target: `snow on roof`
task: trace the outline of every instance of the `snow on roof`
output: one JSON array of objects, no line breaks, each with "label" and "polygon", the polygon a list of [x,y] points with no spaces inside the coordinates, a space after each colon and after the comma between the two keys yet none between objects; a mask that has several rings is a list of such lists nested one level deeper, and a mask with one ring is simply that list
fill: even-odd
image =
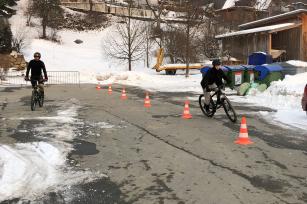
[{"label": "snow on roof", "polygon": [[[268,8],[272,0],[257,0],[254,6],[257,10],[264,10]],[[235,2],[240,1],[238,0],[226,0],[226,1],[223,7],[221,8],[223,9],[227,9],[235,6]]]},{"label": "snow on roof", "polygon": [[283,24],[279,24],[268,26],[261,27],[250,29],[244,30],[233,32],[223,34],[219,35],[218,35],[214,38],[222,38],[234,36],[243,35],[252,33],[263,32],[271,31],[276,29],[280,29],[295,25],[295,23],[285,23]]},{"label": "snow on roof", "polygon": [[225,9],[235,6],[235,2],[239,0],[226,0],[226,1],[223,7],[221,8],[224,9]]},{"label": "snow on roof", "polygon": [[270,21],[274,19],[280,18],[281,17],[290,16],[296,14],[306,12],[307,14],[307,10],[305,9],[299,9],[297,10],[296,10],[285,13],[273,16],[266,18],[261,19],[256,21],[254,21],[247,23],[239,25],[240,28],[247,27],[254,24]]},{"label": "snow on roof", "polygon": [[265,10],[269,8],[267,7],[269,7],[272,0],[257,0],[257,1],[254,7],[258,10]]}]

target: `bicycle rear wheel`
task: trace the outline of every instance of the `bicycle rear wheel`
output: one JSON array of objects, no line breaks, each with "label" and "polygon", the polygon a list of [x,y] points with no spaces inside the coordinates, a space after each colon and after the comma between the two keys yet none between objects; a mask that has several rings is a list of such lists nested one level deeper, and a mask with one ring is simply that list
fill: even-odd
[{"label": "bicycle rear wheel", "polygon": [[206,115],[208,117],[213,117],[213,115],[214,115],[216,111],[214,103],[211,97],[209,105],[209,109],[208,113],[205,109],[204,95],[203,94],[199,96],[199,104],[202,111],[204,115]]},{"label": "bicycle rear wheel", "polygon": [[226,114],[231,121],[235,123],[237,120],[237,115],[230,102],[228,98],[225,95],[225,99],[224,97],[222,104]]},{"label": "bicycle rear wheel", "polygon": [[37,98],[36,94],[38,94],[34,91],[32,91],[31,102],[31,110],[34,111],[35,111],[36,105],[36,96]]}]

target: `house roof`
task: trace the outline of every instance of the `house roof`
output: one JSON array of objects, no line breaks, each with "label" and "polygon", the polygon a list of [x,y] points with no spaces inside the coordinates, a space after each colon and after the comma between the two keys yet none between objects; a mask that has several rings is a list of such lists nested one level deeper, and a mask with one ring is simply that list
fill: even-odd
[{"label": "house roof", "polygon": [[239,28],[242,29],[247,29],[252,28],[263,25],[267,23],[273,23],[277,21],[291,18],[303,13],[306,13],[307,15],[307,10],[305,9],[300,9],[296,10],[281,14],[277,15],[262,19],[239,25]]},{"label": "house roof", "polygon": [[263,32],[270,33],[278,32],[280,31],[289,29],[297,27],[301,25],[302,24],[292,23],[282,23],[284,24],[279,24],[267,26],[250,29],[238,31],[227,33],[215,36],[215,38],[219,39],[224,38],[237,36],[250,34],[255,33]]}]

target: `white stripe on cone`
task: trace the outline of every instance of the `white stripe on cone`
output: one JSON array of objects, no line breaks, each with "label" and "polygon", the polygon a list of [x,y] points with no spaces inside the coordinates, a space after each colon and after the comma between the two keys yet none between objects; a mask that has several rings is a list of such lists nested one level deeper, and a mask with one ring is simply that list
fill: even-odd
[{"label": "white stripe on cone", "polygon": [[240,133],[239,138],[248,138],[248,133]]}]

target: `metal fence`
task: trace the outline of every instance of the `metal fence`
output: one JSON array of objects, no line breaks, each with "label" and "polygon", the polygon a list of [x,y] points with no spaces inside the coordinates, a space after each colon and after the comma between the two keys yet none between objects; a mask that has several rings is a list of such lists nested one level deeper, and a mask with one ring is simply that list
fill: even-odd
[{"label": "metal fence", "polygon": [[[47,84],[50,85],[60,84],[63,85],[78,85],[80,88],[80,73],[77,71],[48,71],[48,80]],[[24,74],[23,72],[19,72],[15,71],[17,72],[10,72],[4,73],[6,72],[0,72],[0,85],[18,85],[22,86],[25,85],[29,85],[30,83],[24,80]]]}]

